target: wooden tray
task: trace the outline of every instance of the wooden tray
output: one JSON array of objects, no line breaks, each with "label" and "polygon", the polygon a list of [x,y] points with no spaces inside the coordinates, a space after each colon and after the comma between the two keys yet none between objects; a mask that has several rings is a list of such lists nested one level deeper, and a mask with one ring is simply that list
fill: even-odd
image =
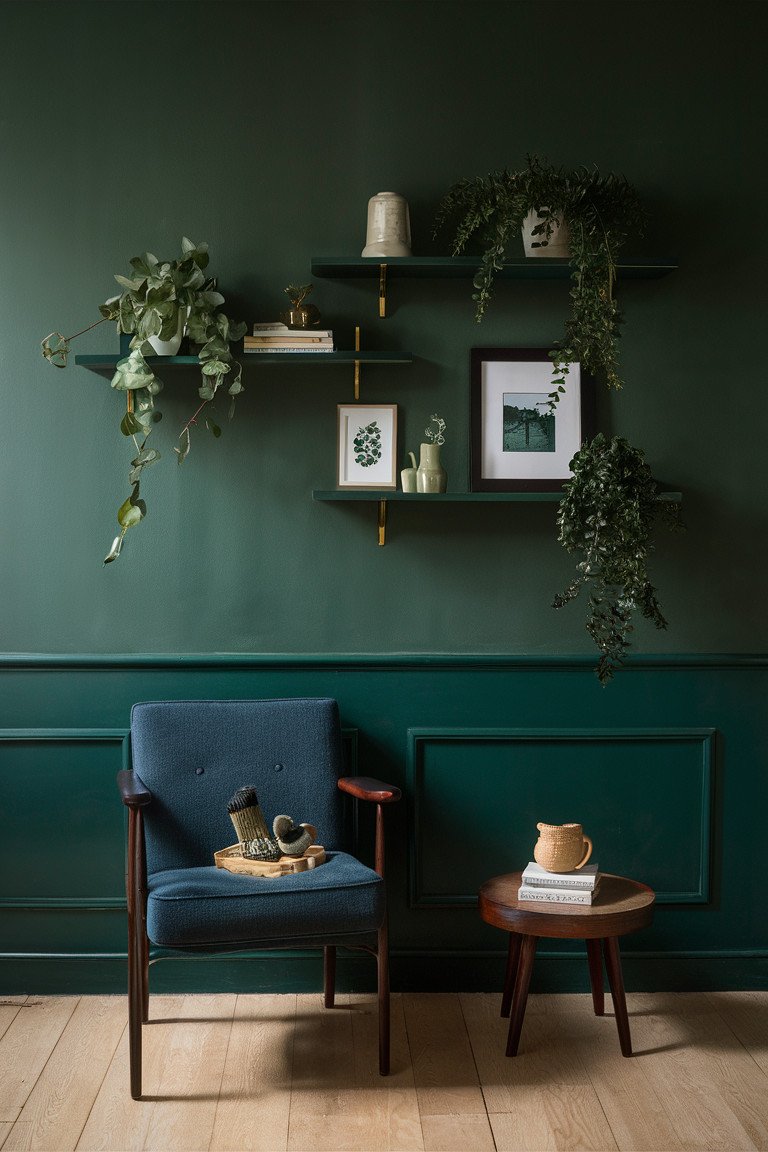
[{"label": "wooden tray", "polygon": [[309,870],[325,862],[326,858],[325,849],[319,845],[311,845],[301,857],[282,856],[278,861],[266,861],[242,857],[239,843],[213,853],[216,867],[238,874],[266,877],[277,877]]}]

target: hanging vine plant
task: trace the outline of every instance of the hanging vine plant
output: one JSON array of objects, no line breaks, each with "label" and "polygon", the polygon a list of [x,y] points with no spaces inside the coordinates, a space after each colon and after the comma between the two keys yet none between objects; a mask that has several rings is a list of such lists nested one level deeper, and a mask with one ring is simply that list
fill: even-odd
[{"label": "hanging vine plant", "polygon": [[595,169],[582,166],[573,170],[559,169],[535,155],[528,155],[525,167],[518,171],[505,170],[456,182],[439,205],[435,235],[452,219],[457,219],[452,254],[462,254],[471,240],[478,238],[484,250],[473,283],[477,322],[481,320],[491,300],[493,284],[513,244],[517,244],[526,216],[535,211],[538,222],[533,229],[534,246],[545,248],[556,227],[565,222],[570,231],[570,310],[563,337],[550,352],[554,370],[551,404],[554,408],[564,390],[569,363],[580,362],[584,370],[604,379],[609,388],[622,388],[617,345],[623,319],[615,297],[618,254],[628,236],[643,231],[644,213],[635,190],[621,174],[601,174]]},{"label": "hanging vine plant", "polygon": [[601,654],[595,671],[601,684],[607,684],[628,653],[634,614],[638,612],[661,629],[668,627],[648,572],[649,553],[653,550],[652,533],[657,520],[662,517],[671,528],[682,528],[677,505],[658,500],[658,487],[641,451],[619,437],[607,438],[601,433],[578,451],[571,462],[572,478],[564,484],[564,495],[558,510],[559,541],[568,552],[579,556],[576,579],[554,599],[553,606],[558,610],[576,598],[583,589],[589,593],[586,628]]},{"label": "hanging vine plant", "polygon": [[207,430],[217,439],[222,432],[209,407],[225,381],[230,399],[229,417],[233,416],[235,397],[244,390],[241,381],[242,366],[234,359],[229,345],[243,338],[247,325],[231,321],[221,309],[225,299],[217,290],[216,280],[205,275],[209,259],[207,243],[196,244],[185,237],[182,241],[181,259],[162,262],[150,252],[131,259],[131,275],[114,277],[124,291],[98,307],[103,318],[69,338],[53,331],[41,343],[42,355],[55,367],[66,368],[72,340],[107,320],[116,323],[117,332],[131,335],[129,355],[117,362],[111,387],[126,394],[126,407],[120,421],[120,432],[133,441],[134,451],[128,476],[131,493],[118,509],[117,518],[120,531],[103,563],[111,563],[120,555],[126,531],[140,523],[148,511],[139,491],[143,469],[160,459],[160,453],[146,445],[154,425],[163,417],[154,400],[163,386],[145,357],[154,353],[147,341],[180,339],[183,329],[196,346],[201,371],[200,404],[181,430],[174,450],[181,465],[191,449],[191,429],[203,418]]}]

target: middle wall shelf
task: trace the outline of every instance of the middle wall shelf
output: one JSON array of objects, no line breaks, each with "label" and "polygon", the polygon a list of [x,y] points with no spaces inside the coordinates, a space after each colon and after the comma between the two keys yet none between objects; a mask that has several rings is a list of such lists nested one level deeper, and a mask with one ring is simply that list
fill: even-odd
[{"label": "middle wall shelf", "polygon": [[[354,399],[359,400],[360,384],[360,369],[362,365],[373,365],[408,364],[413,362],[413,353],[399,349],[391,350],[368,350],[359,349],[317,353],[254,353],[236,352],[246,370],[251,368],[282,367],[291,364],[305,366],[327,367],[343,365],[352,365],[354,369]],[[75,364],[108,378],[114,374],[116,364],[128,353],[118,354],[88,354],[75,356]],[[194,355],[178,355],[174,356],[147,356],[147,363],[159,371],[200,368],[198,357]]]}]

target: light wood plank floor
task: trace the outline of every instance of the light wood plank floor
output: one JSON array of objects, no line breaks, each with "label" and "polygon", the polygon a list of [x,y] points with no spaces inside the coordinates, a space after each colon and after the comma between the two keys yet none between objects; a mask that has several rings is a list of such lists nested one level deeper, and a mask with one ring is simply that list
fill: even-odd
[{"label": "light wood plank floor", "polygon": [[0,1145],[1,1149],[84,1150],[323,1152],[398,1150],[445,1152],[576,1149],[653,1151],[768,1149],[768,992],[720,992],[693,994],[630,994],[628,1001],[635,1057],[621,1057],[613,1015],[594,1018],[589,995],[531,996],[518,1057],[504,1058],[507,1022],[499,1017],[499,994],[405,994],[393,996],[392,1076],[378,1077],[375,997],[340,995],[336,1009],[325,1010],[318,995],[214,995],[156,996],[151,999],[152,1024],[145,1026],[144,1099],[135,1103],[129,1096],[125,997],[0,997]]}]

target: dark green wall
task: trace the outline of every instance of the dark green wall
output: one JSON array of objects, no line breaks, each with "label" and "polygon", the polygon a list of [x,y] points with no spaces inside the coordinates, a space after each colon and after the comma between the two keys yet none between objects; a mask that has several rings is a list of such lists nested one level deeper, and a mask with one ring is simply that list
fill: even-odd
[{"label": "dark green wall", "polygon": [[[384,773],[406,786],[408,802],[394,820],[392,937],[398,986],[494,986],[503,944],[465,905],[482,876],[526,859],[536,819],[584,818],[601,846],[601,864],[649,878],[665,896],[652,933],[634,944],[633,986],[754,986],[767,958],[766,922],[752,887],[766,798],[765,651],[767,385],[759,346],[765,318],[763,203],[766,199],[764,50],[768,9],[758,3],[579,2],[115,3],[0,3],[0,156],[0,650],[0,815],[3,849],[3,985],[11,989],[119,987],[123,978],[122,825],[113,785],[133,700],[169,696],[329,693],[339,697],[345,726],[359,731],[363,770]],[[217,443],[200,432],[182,469],[175,465],[172,442],[196,401],[196,375],[168,378],[156,443],[164,458],[142,484],[150,512],[116,564],[103,568],[131,453],[117,430],[121,401],[102,378],[75,366],[57,372],[38,355],[41,336],[86,327],[135,253],[175,254],[182,234],[206,242],[232,313],[249,321],[274,317],[286,283],[309,279],[312,255],[358,255],[364,243],[367,198],[389,188],[409,198],[416,254],[447,254],[449,237],[430,238],[436,205],[452,181],[522,161],[528,151],[626,173],[650,209],[648,233],[632,254],[677,258],[680,270],[663,280],[623,285],[625,391],[598,397],[599,426],[643,446],[657,477],[683,492],[687,535],[661,538],[653,569],[670,630],[637,629],[637,659],[606,691],[598,687],[580,605],[556,615],[550,598],[569,581],[570,563],[556,543],[553,504],[394,506],[386,548],[376,548],[371,506],[313,503],[310,490],[334,485],[336,403],[353,399],[349,369],[249,366],[236,417]],[[314,297],[344,345],[359,322],[365,346],[413,350],[412,366],[363,369],[363,400],[399,403],[402,453],[417,446],[431,412],[448,420],[445,456],[451,488],[467,488],[469,348],[552,345],[568,307],[566,284],[501,283],[483,326],[474,324],[469,280],[393,281],[388,319],[377,319],[375,281],[317,280]],[[459,871],[444,850],[466,815],[474,834],[510,832],[509,851]],[[63,811],[57,868],[17,867],[34,836],[32,797],[47,838]],[[80,353],[117,352],[117,337],[103,326],[76,342]],[[583,966],[552,960],[555,987],[584,979]],[[88,847],[94,829],[75,814],[84,807],[98,825],[98,884]],[[290,979],[268,963],[264,986]]]},{"label": "dark green wall", "polygon": [[[359,254],[364,242],[367,199],[381,189],[395,189],[411,202],[415,253],[448,252],[448,238],[430,239],[435,207],[452,180],[520,162],[533,149],[558,162],[621,170],[636,184],[652,215],[641,253],[679,257],[680,271],[663,281],[625,285],[624,393],[600,398],[601,426],[641,444],[658,476],[685,493],[686,538],[663,538],[653,567],[671,629],[637,631],[640,651],[752,651],[766,648],[763,569],[766,388],[758,344],[764,313],[762,200],[764,191],[762,48],[768,15],[762,4],[657,3],[3,3],[0,142],[3,158],[0,317],[2,336],[2,649],[65,652],[350,651],[589,652],[580,607],[556,614],[549,604],[571,569],[555,540],[553,506],[396,508],[386,549],[375,547],[370,508],[312,504],[310,490],[335,482],[335,404],[352,399],[350,370],[251,369],[235,420],[218,443],[198,434],[185,467],[177,469],[171,445],[194,403],[196,377],[169,379],[156,444],[165,457],[143,484],[150,513],[115,566],[101,569],[126,485],[129,450],[116,428],[121,401],[104,381],[81,368],[54,371],[38,356],[38,340],[53,328],[71,334],[92,320],[131,256],[147,248],[170,257],[184,234],[210,242],[214,269],[235,313],[249,321],[273,317],[288,281],[309,279],[310,256]],[[432,411],[448,420],[445,456],[451,486],[467,487],[468,351],[472,345],[543,345],[558,337],[567,302],[566,284],[506,283],[481,327],[474,324],[469,281],[396,282],[390,318],[377,319],[374,282],[318,280],[314,294],[326,320],[347,343],[357,322],[368,346],[412,349],[413,366],[364,369],[363,399],[400,404],[403,450],[416,447]],[[116,336],[104,326],[76,342],[79,352],[117,351]]]}]

